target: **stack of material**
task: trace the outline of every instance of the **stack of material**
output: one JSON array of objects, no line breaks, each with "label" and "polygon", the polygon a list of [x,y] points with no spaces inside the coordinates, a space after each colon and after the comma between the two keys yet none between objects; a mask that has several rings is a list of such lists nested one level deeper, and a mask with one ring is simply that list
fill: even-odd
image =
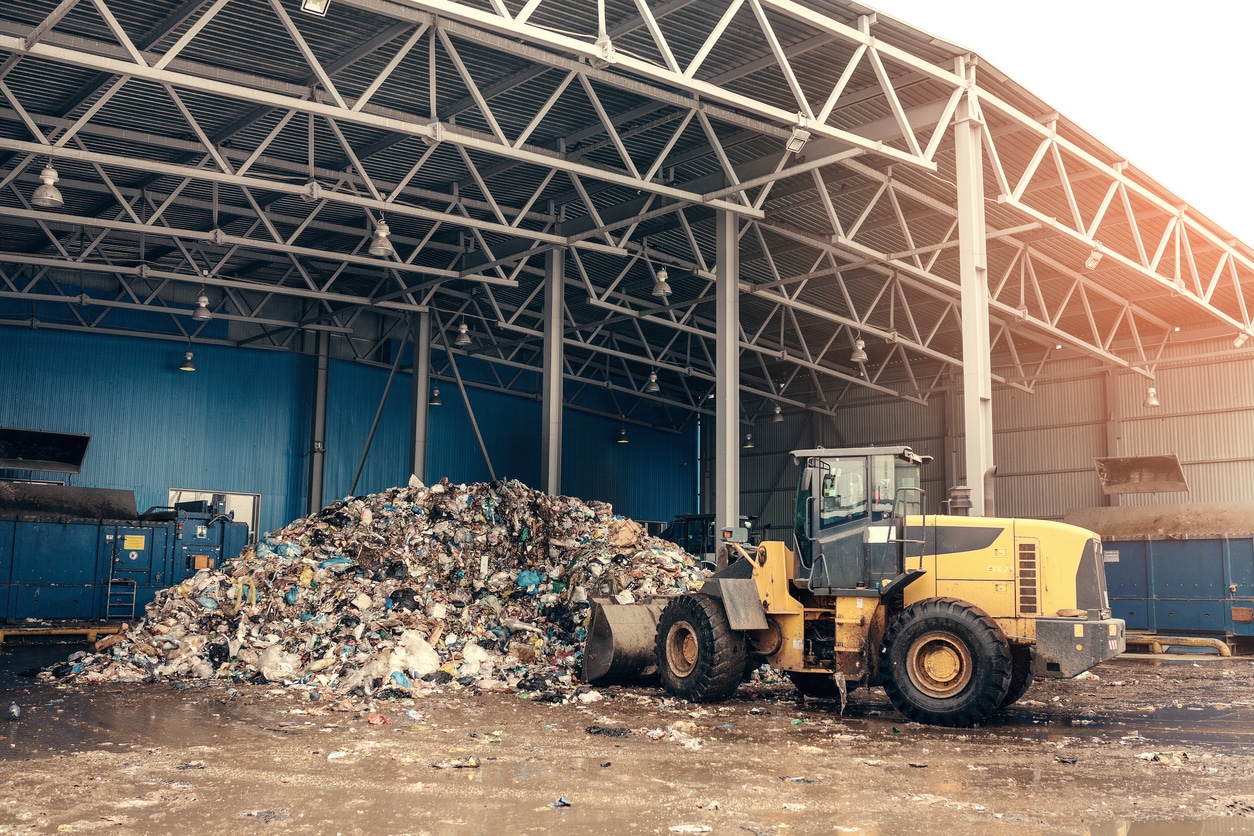
[{"label": "stack of material", "polygon": [[160,592],[135,630],[100,641],[96,654],[75,660],[74,674],[89,681],[212,677],[306,685],[330,692],[374,694],[381,689],[413,690],[419,681],[560,692],[576,684],[591,595],[613,594],[624,604],[637,597],[676,594],[699,586],[705,575],[694,559],[672,543],[648,536],[638,523],[615,515],[608,504],[545,495],[516,481],[453,485],[445,481],[429,487],[417,483],[364,497],[349,497],[273,533],[224,568],[201,571],[177,587]]}]

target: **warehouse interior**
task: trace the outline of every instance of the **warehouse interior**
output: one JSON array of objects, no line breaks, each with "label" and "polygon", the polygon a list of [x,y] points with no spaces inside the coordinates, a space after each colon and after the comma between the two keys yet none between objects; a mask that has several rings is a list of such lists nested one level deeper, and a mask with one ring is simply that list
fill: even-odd
[{"label": "warehouse interior", "polygon": [[[1122,503],[1219,503],[1254,497],[1252,302],[1254,250],[974,53],[854,2],[774,0],[548,3],[537,0],[30,0],[0,7],[0,378],[0,426],[92,436],[76,486],[133,489],[142,508],[205,492],[251,503],[258,531],[272,530],[335,499],[424,479],[466,482],[513,477],[551,492],[602,500],[639,521],[710,510],[722,526],[746,514],[767,530],[792,526],[792,448],[906,444],[935,457],[923,474],[933,508],[958,483],[1002,515],[1060,519],[1071,509]],[[1177,455],[1189,487],[1169,494],[1105,495],[1093,467],[1096,457]],[[66,475],[16,468],[0,476],[64,482]]]}]

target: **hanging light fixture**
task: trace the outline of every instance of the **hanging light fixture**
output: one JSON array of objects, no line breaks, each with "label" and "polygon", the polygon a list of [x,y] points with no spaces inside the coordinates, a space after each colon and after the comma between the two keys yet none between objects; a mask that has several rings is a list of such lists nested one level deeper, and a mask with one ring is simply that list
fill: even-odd
[{"label": "hanging light fixture", "polygon": [[471,344],[472,340],[468,332],[468,327],[464,321],[458,325],[458,333],[454,340],[454,345],[461,347],[467,346]]},{"label": "hanging light fixture", "polygon": [[1086,269],[1091,270],[1095,269],[1101,261],[1103,254],[1101,250],[1095,247],[1091,252],[1085,262]]},{"label": "hanging light fixture", "polygon": [[192,350],[185,351],[185,354],[182,363],[179,367],[180,371],[195,372],[196,370],[196,366],[194,362]]},{"label": "hanging light fixture", "polygon": [[782,409],[780,405],[776,404],[773,409],[772,423],[781,423],[785,421],[782,415]]},{"label": "hanging light fixture", "polygon": [[60,208],[64,206],[64,198],[55,184],[59,181],[58,172],[53,168],[50,160],[40,173],[42,184],[36,188],[32,194],[31,202],[34,206],[42,208]]},{"label": "hanging light fixture", "polygon": [[753,449],[755,445],[752,439],[752,434],[748,431],[745,436],[745,440],[742,445],[742,449]]},{"label": "hanging light fixture", "polygon": [[212,319],[212,314],[208,307],[208,298],[205,293],[203,286],[197,298],[197,306],[192,315],[192,319],[196,321],[206,321]]},{"label": "hanging light fixture", "polygon": [[1155,386],[1150,386],[1147,390],[1147,395],[1144,401],[1143,406],[1146,408],[1156,408],[1162,406],[1157,396]]},{"label": "hanging light fixture", "polygon": [[439,388],[435,387],[429,400],[429,406],[442,406],[442,401]]},{"label": "hanging light fixture", "polygon": [[671,295],[672,291],[668,281],[668,272],[665,267],[661,267],[656,272],[654,285],[652,291],[653,296],[665,299]]},{"label": "hanging light fixture", "polygon": [[395,256],[395,250],[389,239],[390,229],[385,220],[381,216],[371,240],[368,251],[372,255],[380,257]]},{"label": "hanging light fixture", "polygon": [[616,440],[616,443],[621,444],[625,444],[629,443],[629,441],[625,427],[625,426],[620,427],[620,432]]},{"label": "hanging light fixture", "polygon": [[865,340],[857,336],[854,342],[854,348],[850,360],[854,363],[864,363],[868,360],[868,356],[865,350]]},{"label": "hanging light fixture", "polygon": [[660,391],[660,387],[657,378],[657,372],[650,372],[643,391],[647,393],[655,393]]},{"label": "hanging light fixture", "polygon": [[317,16],[326,16],[329,9],[330,0],[302,0],[301,7],[302,11]]}]

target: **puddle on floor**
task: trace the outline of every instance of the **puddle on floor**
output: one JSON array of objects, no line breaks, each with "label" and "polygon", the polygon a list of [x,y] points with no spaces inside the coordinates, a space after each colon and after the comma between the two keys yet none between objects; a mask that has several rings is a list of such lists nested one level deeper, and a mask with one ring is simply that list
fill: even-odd
[{"label": "puddle on floor", "polygon": [[1216,818],[1212,819],[1172,822],[1150,822],[1114,821],[1090,826],[1085,836],[1254,836],[1254,821],[1241,818]]},{"label": "puddle on floor", "polygon": [[[154,700],[131,700],[112,690],[67,696],[52,683],[37,681],[30,673],[62,661],[75,651],[87,649],[85,644],[6,644],[0,645],[0,738],[0,759],[20,758],[47,751],[81,751],[101,746],[144,747],[171,745],[210,745],[228,732],[228,726],[238,718],[239,709],[221,702],[219,690],[192,688],[181,692],[176,699],[159,700],[160,710],[154,710]],[[12,705],[17,704],[20,715],[13,719],[9,712]]]}]

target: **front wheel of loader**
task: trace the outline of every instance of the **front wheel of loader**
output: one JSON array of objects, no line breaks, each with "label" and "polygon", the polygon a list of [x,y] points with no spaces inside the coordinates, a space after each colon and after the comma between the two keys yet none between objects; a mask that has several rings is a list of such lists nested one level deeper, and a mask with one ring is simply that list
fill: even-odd
[{"label": "front wheel of loader", "polygon": [[718,701],[729,697],[740,684],[747,659],[747,648],[743,634],[732,630],[721,603],[708,596],[699,594],[685,594],[674,598],[667,605],[658,622],[656,654],[661,682],[668,692],[691,701]]},{"label": "front wheel of loader", "polygon": [[1035,647],[1030,645],[1011,645],[1012,673],[1009,688],[999,707],[1005,708],[1016,702],[1022,697],[1033,682],[1035,673]]},{"label": "front wheel of loader", "polygon": [[906,608],[886,632],[881,650],[881,669],[884,689],[894,706],[909,719],[925,724],[964,727],[982,723],[999,708],[1010,687],[1012,672],[1012,660],[1008,642],[993,620],[980,610],[954,599],[944,598],[919,602]]}]

